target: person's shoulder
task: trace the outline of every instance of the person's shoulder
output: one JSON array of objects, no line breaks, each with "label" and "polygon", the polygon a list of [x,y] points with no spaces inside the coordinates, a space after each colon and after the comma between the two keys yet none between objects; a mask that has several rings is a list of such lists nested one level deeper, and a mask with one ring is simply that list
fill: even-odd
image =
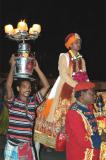
[{"label": "person's shoulder", "polygon": [[76,103],[72,105],[71,105],[67,112],[66,117],[66,119],[70,119],[70,120],[75,122],[80,121],[78,122],[82,121],[82,117],[79,111],[79,109],[77,103]]},{"label": "person's shoulder", "polygon": [[66,52],[62,52],[58,55],[61,56],[65,56],[69,54]]},{"label": "person's shoulder", "polygon": [[67,53],[60,53],[59,58],[60,59],[69,59],[69,54]]},{"label": "person's shoulder", "polygon": [[69,110],[78,110],[78,106],[76,102],[72,104],[69,108]]},{"label": "person's shoulder", "polygon": [[33,93],[32,100],[36,100],[40,101],[44,100],[44,97],[41,93],[39,89],[34,95]]},{"label": "person's shoulder", "polygon": [[72,120],[72,121],[75,120],[77,119],[75,118],[79,118],[79,113],[77,112],[78,110],[77,105],[71,105],[68,110],[66,114],[66,118],[68,119],[68,118]]}]

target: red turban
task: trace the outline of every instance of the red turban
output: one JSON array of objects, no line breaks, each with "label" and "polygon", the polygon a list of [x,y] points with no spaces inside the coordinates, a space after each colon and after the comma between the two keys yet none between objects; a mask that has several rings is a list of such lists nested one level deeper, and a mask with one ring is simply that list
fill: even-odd
[{"label": "red turban", "polygon": [[68,50],[72,44],[78,39],[80,39],[80,36],[76,33],[70,33],[65,39],[65,45]]},{"label": "red turban", "polygon": [[86,90],[91,89],[95,87],[95,84],[91,82],[80,82],[75,86],[74,90],[77,91]]}]

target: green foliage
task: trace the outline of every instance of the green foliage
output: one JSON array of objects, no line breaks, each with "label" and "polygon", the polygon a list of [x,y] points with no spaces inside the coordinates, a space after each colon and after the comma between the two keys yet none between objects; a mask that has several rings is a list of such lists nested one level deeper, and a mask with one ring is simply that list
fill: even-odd
[{"label": "green foliage", "polygon": [[8,109],[5,104],[3,107],[3,109],[0,115],[0,134],[5,135],[7,133],[8,125]]}]

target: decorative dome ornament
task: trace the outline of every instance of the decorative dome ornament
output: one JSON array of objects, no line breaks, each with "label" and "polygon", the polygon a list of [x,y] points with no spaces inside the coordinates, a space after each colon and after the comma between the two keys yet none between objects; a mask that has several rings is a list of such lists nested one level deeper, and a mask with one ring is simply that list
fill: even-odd
[{"label": "decorative dome ornament", "polygon": [[10,39],[18,41],[33,40],[37,39],[41,31],[41,26],[38,24],[33,24],[32,27],[28,28],[28,26],[26,22],[24,21],[26,20],[21,20],[21,21],[17,23],[17,28],[13,28],[13,26],[11,24],[5,25],[4,29],[6,34],[8,35],[6,36]]},{"label": "decorative dome ornament", "polygon": [[32,75],[33,71],[35,57],[35,54],[31,53],[31,46],[27,43],[25,43],[25,41],[32,40],[36,40],[38,37],[41,31],[41,26],[38,24],[33,24],[31,28],[28,28],[28,26],[26,22],[24,21],[26,20],[21,20],[21,21],[17,23],[17,28],[13,28],[13,26],[11,24],[5,25],[4,29],[6,34],[8,38],[14,40],[21,43],[18,44],[18,49],[16,55],[16,64],[14,74],[14,79],[21,78],[29,78],[31,80],[35,80]]}]

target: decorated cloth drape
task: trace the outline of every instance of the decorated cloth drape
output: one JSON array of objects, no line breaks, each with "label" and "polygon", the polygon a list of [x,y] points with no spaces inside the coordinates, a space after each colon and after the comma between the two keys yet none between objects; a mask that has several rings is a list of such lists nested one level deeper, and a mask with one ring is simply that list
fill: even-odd
[{"label": "decorated cloth drape", "polygon": [[[81,55],[78,53],[76,57],[75,56],[73,57],[71,53],[71,51],[67,52],[69,53],[61,53],[59,57],[58,69],[59,71],[59,76],[56,81],[47,98],[44,102],[38,109],[37,113],[37,117],[35,125],[34,137],[35,141],[37,141],[41,143],[50,147],[55,148],[56,140],[56,138],[62,127],[63,128],[64,128],[65,122],[65,118],[68,108],[73,101],[74,101],[73,90],[73,82],[74,78],[76,81],[84,81],[88,80],[88,77],[86,71],[85,62]],[[82,79],[78,78],[76,75],[78,72],[81,78],[82,77]],[[81,76],[83,75],[83,73],[87,76]]]}]

